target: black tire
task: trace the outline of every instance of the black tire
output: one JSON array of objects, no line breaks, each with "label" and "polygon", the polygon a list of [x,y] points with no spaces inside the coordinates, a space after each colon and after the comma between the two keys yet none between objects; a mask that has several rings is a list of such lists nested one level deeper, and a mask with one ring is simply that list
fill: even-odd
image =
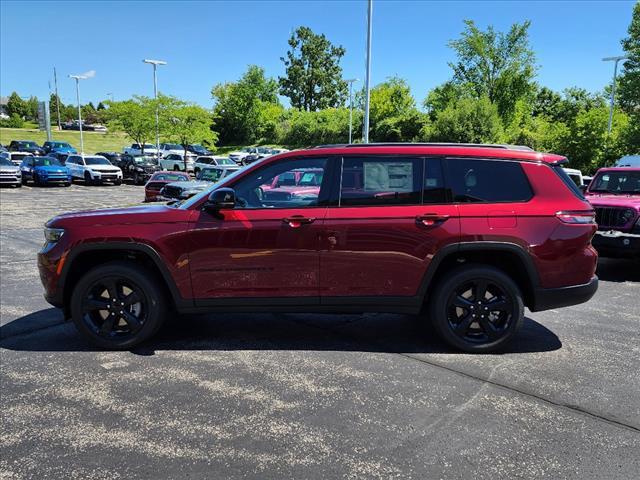
[{"label": "black tire", "polygon": [[174,165],[173,170],[176,171],[180,171],[180,169],[178,165]]},{"label": "black tire", "polygon": [[22,182],[15,185],[17,187],[15,188],[20,188],[22,187],[22,183]]},{"label": "black tire", "polygon": [[82,277],[74,287],[70,305],[72,319],[80,333],[93,343],[102,348],[115,350],[128,349],[146,340],[155,334],[162,325],[167,307],[165,291],[153,273],[130,262],[111,262],[93,268]]},{"label": "black tire", "polygon": [[116,186],[120,186],[123,183],[121,179],[116,179],[114,182],[114,183]]},{"label": "black tire", "polygon": [[27,179],[23,173],[21,180],[21,186],[23,185],[27,185],[28,180]]},{"label": "black tire", "polygon": [[134,185],[139,185],[140,183],[139,173],[137,171],[133,173],[133,178],[132,178]]},{"label": "black tire", "polygon": [[197,179],[198,177],[198,175],[200,171],[200,168],[198,167],[197,166],[194,170],[194,175]]},{"label": "black tire", "polygon": [[84,175],[85,186],[86,185],[92,185],[93,183],[93,181],[89,172],[85,172]]},{"label": "black tire", "polygon": [[456,268],[440,279],[429,301],[429,318],[439,335],[451,346],[469,353],[487,353],[501,350],[511,341],[523,324],[524,316],[524,306],[522,294],[517,284],[502,271],[492,267],[471,264]]},{"label": "black tire", "polygon": [[71,182],[66,182],[64,185],[65,187],[69,187],[71,186]]}]

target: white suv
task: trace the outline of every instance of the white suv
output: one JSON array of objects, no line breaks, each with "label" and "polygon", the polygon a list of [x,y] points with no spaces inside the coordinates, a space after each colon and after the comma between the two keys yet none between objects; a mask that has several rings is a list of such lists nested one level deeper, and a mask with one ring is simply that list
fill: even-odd
[{"label": "white suv", "polygon": [[93,156],[70,155],[67,159],[65,164],[69,169],[73,179],[79,179],[84,180],[86,185],[93,184],[101,184],[105,182],[110,182],[116,185],[121,185],[123,179],[122,172],[120,168],[111,164],[105,157],[95,155]]},{"label": "white suv", "polygon": [[194,169],[194,173],[197,177],[201,170],[210,166],[237,166],[236,162],[227,157],[209,155],[207,156],[198,156],[195,160]]},{"label": "white suv", "polygon": [[181,145],[173,143],[161,143],[159,153],[160,151],[160,157],[164,158],[171,154],[184,154],[184,147]]},{"label": "white suv", "polygon": [[[183,154],[172,153],[159,160],[159,164],[163,170],[181,171],[185,171],[185,160]],[[186,172],[194,172],[194,160],[195,156],[191,155],[187,155],[186,160]]]}]

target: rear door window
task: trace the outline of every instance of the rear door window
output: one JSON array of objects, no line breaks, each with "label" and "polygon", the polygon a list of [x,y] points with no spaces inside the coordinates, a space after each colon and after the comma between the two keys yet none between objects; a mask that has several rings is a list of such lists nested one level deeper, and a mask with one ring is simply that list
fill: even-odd
[{"label": "rear door window", "polygon": [[447,180],[455,203],[477,203],[524,202],[532,198],[533,192],[526,176],[519,162],[506,160],[468,159],[450,158],[445,160]]},{"label": "rear door window", "polygon": [[339,206],[401,205],[415,205],[421,203],[423,184],[423,159],[412,157],[393,157],[372,156],[368,157],[343,157],[339,197]]}]

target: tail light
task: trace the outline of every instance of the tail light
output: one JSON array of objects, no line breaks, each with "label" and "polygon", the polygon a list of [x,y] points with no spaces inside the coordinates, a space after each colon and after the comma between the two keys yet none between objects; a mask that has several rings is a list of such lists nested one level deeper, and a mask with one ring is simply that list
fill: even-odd
[{"label": "tail light", "polygon": [[592,210],[588,211],[560,211],[555,214],[557,218],[564,223],[571,224],[595,224],[595,211]]}]

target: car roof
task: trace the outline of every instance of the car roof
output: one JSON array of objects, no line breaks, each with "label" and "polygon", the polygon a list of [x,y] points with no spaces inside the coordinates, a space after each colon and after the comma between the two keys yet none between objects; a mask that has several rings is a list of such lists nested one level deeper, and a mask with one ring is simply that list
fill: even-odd
[{"label": "car roof", "polygon": [[601,172],[622,171],[640,171],[640,166],[624,166],[622,167],[608,167],[600,168],[596,173],[596,174]]},{"label": "car roof", "polygon": [[566,163],[567,158],[561,155],[536,152],[528,147],[508,145],[482,144],[425,143],[372,143],[370,144],[353,144],[325,145],[282,153],[271,159],[294,157],[301,154],[317,156],[330,155],[365,155],[369,154],[388,155],[398,154],[409,155],[430,155],[475,157],[542,162],[552,164]]}]

